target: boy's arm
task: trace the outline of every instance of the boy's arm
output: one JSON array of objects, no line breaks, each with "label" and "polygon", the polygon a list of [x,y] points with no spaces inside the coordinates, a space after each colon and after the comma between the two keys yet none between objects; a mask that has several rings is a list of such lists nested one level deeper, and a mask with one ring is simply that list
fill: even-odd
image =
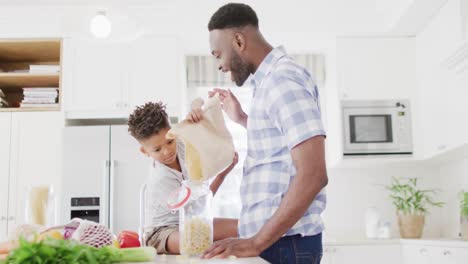
[{"label": "boy's arm", "polygon": [[232,171],[233,167],[234,168],[238,161],[238,153],[236,152],[234,156],[234,158],[232,164],[222,172],[216,176],[213,182],[211,183],[210,188],[213,194],[214,195],[215,195],[220,186],[223,182],[227,174]]}]

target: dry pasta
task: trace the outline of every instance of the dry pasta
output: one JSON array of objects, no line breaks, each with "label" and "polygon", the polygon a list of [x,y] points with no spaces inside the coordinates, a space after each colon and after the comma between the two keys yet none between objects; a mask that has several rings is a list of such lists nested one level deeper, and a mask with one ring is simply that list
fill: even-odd
[{"label": "dry pasta", "polygon": [[205,176],[204,178],[202,172],[200,156],[198,152],[191,143],[186,141],[185,143],[186,163],[190,180],[198,182],[206,180]]},{"label": "dry pasta", "polygon": [[205,219],[197,218],[192,218],[185,221],[184,225],[184,229],[181,235],[180,248],[181,246],[181,253],[187,255],[197,255],[201,254],[206,250],[212,245],[212,226],[210,222]]}]

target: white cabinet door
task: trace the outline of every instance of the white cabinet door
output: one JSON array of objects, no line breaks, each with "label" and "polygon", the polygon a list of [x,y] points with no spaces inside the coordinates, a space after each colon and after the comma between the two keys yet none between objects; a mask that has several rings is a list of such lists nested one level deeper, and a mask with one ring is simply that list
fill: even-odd
[{"label": "white cabinet door", "polygon": [[10,157],[10,147],[11,125],[11,113],[0,113],[0,123],[2,128],[0,130],[0,241],[5,241],[8,235],[7,232],[8,206],[8,195],[9,179]]},{"label": "white cabinet door", "polygon": [[140,188],[149,175],[151,163],[150,159],[140,152],[140,146],[136,140],[128,134],[128,126],[111,126],[111,132],[110,136],[111,140],[111,185],[113,188],[113,200],[111,197],[111,214],[113,215],[111,222],[112,231],[117,234],[124,230],[131,230],[137,232],[139,224],[139,194]]},{"label": "white cabinet door", "polygon": [[12,114],[11,158],[10,181],[10,217],[14,217],[14,221],[10,221],[8,228],[10,232],[19,224],[25,223],[25,210],[26,198],[28,187],[37,186],[52,185],[55,192],[60,192],[61,176],[61,166],[62,162],[61,158],[62,130],[64,123],[64,118],[62,112],[20,112]]},{"label": "white cabinet door", "polygon": [[468,257],[468,248],[457,248],[428,246],[426,247],[422,247],[419,249],[420,255],[422,250],[427,250],[427,253],[425,253],[425,256],[421,257],[422,261],[418,262],[407,262],[413,264],[413,263],[417,264],[421,263],[422,264],[430,263],[429,264],[443,263],[452,264],[462,264],[467,263]]},{"label": "white cabinet door", "polygon": [[130,109],[134,109],[134,107],[145,103],[149,101],[161,101],[167,104],[169,116],[179,116],[181,92],[181,88],[179,80],[179,69],[182,59],[177,47],[177,43],[176,39],[168,37],[146,37],[136,41],[128,46],[128,57],[129,63],[127,63],[129,75],[129,83],[127,89],[128,101]]},{"label": "white cabinet door", "polygon": [[88,41],[76,39],[70,46],[74,50],[73,63],[72,89],[66,92],[67,111],[78,111],[109,110],[118,109],[123,107],[123,97],[122,86],[125,79],[126,72],[121,69],[125,66],[123,44],[103,41]]},{"label": "white cabinet door", "polygon": [[377,263],[382,264],[393,264],[402,262],[401,250],[399,245],[371,245],[367,246],[336,246],[332,254],[332,264],[373,264]]},{"label": "white cabinet door", "polygon": [[353,37],[342,37],[337,39],[338,86],[340,93],[340,98],[345,99],[403,99],[412,97],[412,92],[416,84],[415,65],[415,43],[414,38],[397,38]]},{"label": "white cabinet door", "polygon": [[324,246],[323,249],[323,253],[322,258],[320,263],[323,264],[331,264],[333,263],[332,259],[333,253],[336,249],[334,247]]}]

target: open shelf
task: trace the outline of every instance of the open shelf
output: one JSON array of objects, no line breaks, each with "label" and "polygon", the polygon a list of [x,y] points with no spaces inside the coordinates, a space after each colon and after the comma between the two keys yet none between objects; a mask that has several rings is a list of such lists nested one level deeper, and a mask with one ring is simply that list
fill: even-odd
[{"label": "open shelf", "polygon": [[27,112],[46,111],[59,111],[60,109],[58,106],[56,107],[36,107],[32,108],[20,107],[8,107],[0,108],[0,112]]},{"label": "open shelf", "polygon": [[[38,72],[36,71],[30,72],[31,65],[58,65],[60,70],[61,69],[62,45],[61,39],[0,39],[0,88],[5,95],[5,99],[10,106],[8,107],[0,107],[0,112],[18,112],[37,111],[60,111],[61,93],[61,70],[59,72]],[[42,105],[38,107],[17,107],[23,99],[23,88],[33,88],[35,87],[44,87],[57,88],[58,94],[57,101],[59,106]]]},{"label": "open shelf", "polygon": [[11,90],[12,88],[35,87],[59,87],[60,77],[59,73],[44,74],[30,73],[0,73],[0,89],[5,90]]},{"label": "open shelf", "polygon": [[53,62],[51,61],[60,62],[60,57],[61,41],[58,39],[41,39],[33,40],[35,39],[17,40],[19,39],[8,40],[2,39],[0,42],[0,61],[4,63],[32,62],[36,63],[47,62]]}]

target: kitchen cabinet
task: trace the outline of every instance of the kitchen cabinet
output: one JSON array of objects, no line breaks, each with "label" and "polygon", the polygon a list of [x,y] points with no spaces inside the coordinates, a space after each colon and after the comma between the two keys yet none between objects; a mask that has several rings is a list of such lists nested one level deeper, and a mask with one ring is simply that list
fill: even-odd
[{"label": "kitchen cabinet", "polygon": [[73,66],[69,90],[65,95],[67,116],[74,118],[127,118],[129,113],[133,111],[135,107],[149,101],[156,101],[160,100],[167,104],[169,116],[180,116],[180,107],[181,89],[179,72],[182,72],[183,59],[175,38],[155,36],[148,36],[129,42],[92,41],[75,39],[69,48],[73,50],[72,54]]},{"label": "kitchen cabinet", "polygon": [[66,111],[92,111],[115,110],[122,108],[124,103],[123,94],[125,75],[124,69],[125,57],[123,53],[125,45],[121,43],[114,43],[74,39],[68,48],[73,50],[71,54],[73,62],[65,65],[71,69],[72,87],[68,87],[69,89],[66,94]]},{"label": "kitchen cabinet", "polygon": [[9,169],[10,167],[9,160],[11,128],[11,113],[0,113],[0,122],[2,129],[0,129],[0,241],[4,241],[7,239],[8,207],[8,203]]},{"label": "kitchen cabinet", "polygon": [[[50,64],[55,65],[62,66],[61,54],[63,49],[62,47],[63,39],[47,39],[33,38],[31,39],[0,39],[0,88],[5,95],[5,99],[11,106],[0,108],[0,112],[41,111],[60,111],[60,105],[62,101],[62,93],[61,84],[62,72],[53,72],[29,71],[30,65]],[[55,87],[58,93],[57,100],[57,104],[37,106],[35,107],[11,107],[12,106],[21,102],[23,98],[23,90],[24,86],[30,89],[37,87]]]},{"label": "kitchen cabinet", "polygon": [[466,86],[468,79],[468,71],[466,71],[466,56],[462,46],[461,23],[460,1],[447,1],[431,21],[416,37],[416,75],[417,79],[416,94],[415,131],[418,137],[414,138],[419,155],[426,159],[442,155],[453,149],[468,143],[468,125],[464,121],[468,113],[468,109],[465,102],[468,97]]},{"label": "kitchen cabinet", "polygon": [[[57,192],[60,184],[61,144],[61,130],[63,126],[63,115],[59,112],[16,112],[14,113],[2,113],[0,117],[3,128],[0,133],[1,146],[0,150],[1,166],[1,192],[0,219],[4,219],[0,222],[1,231],[0,238],[4,238],[5,235],[15,230],[16,226],[26,222],[25,215],[26,194],[29,186],[37,186],[52,185]],[[6,214],[4,209],[8,207]],[[5,227],[5,217],[7,223]]]},{"label": "kitchen cabinet", "polygon": [[437,264],[441,263],[454,264],[461,264],[465,263],[468,258],[468,248],[454,247],[427,246],[424,245],[404,245],[403,248],[404,264]]},{"label": "kitchen cabinet", "polygon": [[130,110],[149,101],[163,101],[167,106],[167,111],[170,116],[179,116],[180,110],[181,86],[179,80],[179,72],[185,72],[179,69],[183,59],[178,51],[176,39],[168,37],[146,37],[129,44],[129,60],[128,64],[129,82],[126,93],[127,95],[126,100]]},{"label": "kitchen cabinet", "polygon": [[364,264],[370,264],[377,263],[388,264],[401,263],[402,261],[401,250],[399,245],[345,245],[341,246],[324,246],[324,259],[322,263],[331,264],[359,263]]},{"label": "kitchen cabinet", "polygon": [[415,43],[414,38],[404,37],[341,37],[337,39],[337,47],[338,87],[340,99],[372,100],[373,99],[409,99],[413,96],[413,92],[416,84],[415,67],[416,63],[415,58]]}]

